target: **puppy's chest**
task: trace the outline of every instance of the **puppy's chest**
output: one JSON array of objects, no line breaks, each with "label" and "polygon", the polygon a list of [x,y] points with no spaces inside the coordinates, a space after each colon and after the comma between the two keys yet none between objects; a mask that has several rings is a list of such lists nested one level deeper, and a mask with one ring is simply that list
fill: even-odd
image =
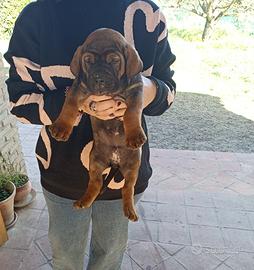
[{"label": "puppy's chest", "polygon": [[106,136],[110,136],[111,138],[116,136],[124,136],[124,132],[123,125],[118,125],[106,124],[103,130],[105,132]]},{"label": "puppy's chest", "polygon": [[117,145],[123,141],[124,137],[124,129],[123,122],[118,120],[113,119],[113,120],[104,121],[92,118],[92,126],[94,135],[94,139],[99,142],[103,143],[107,145],[113,145],[111,146]]}]

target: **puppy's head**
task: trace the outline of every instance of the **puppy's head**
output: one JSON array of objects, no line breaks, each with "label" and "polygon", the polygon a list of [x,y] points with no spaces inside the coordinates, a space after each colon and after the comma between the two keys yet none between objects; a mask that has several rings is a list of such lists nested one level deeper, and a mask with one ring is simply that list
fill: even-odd
[{"label": "puppy's head", "polygon": [[136,51],[125,39],[119,32],[109,29],[99,29],[89,35],[85,42],[76,51],[72,60],[70,67],[73,74],[80,77],[81,82],[87,86],[87,90],[97,95],[108,94],[118,91],[120,81],[126,77],[130,79],[142,71],[143,65],[141,59]]}]

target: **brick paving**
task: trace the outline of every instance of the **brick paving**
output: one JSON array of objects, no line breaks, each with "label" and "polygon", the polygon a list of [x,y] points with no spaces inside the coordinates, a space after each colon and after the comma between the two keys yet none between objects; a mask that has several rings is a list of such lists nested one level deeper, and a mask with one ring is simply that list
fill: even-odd
[{"label": "brick paving", "polygon": [[[250,270],[254,268],[254,154],[175,150],[152,149],[151,156],[154,172],[150,185],[138,206],[140,218],[139,222],[130,224],[128,247],[121,270]],[[39,182],[39,173],[34,154],[35,141],[39,131],[39,127],[33,126],[19,125],[20,135],[29,175],[37,195],[36,201],[27,207],[18,211],[19,218],[15,226],[8,231],[10,239],[0,250],[1,269],[10,270],[51,270],[51,252],[47,236],[48,218],[47,210]]]}]

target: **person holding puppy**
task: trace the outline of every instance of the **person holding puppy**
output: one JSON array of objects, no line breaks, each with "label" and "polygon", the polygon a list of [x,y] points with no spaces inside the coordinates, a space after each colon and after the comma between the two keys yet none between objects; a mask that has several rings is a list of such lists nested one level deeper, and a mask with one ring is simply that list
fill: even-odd
[{"label": "person holding puppy", "polygon": [[[122,118],[126,109],[126,105],[123,100],[104,95],[100,96],[92,95],[85,101],[77,117],[75,126],[67,142],[59,142],[52,137],[48,128],[58,117],[64,102],[66,93],[71,85],[74,77],[70,70],[70,64],[75,51],[84,41],[89,34],[99,28],[109,28],[120,32],[137,51],[143,63],[142,79],[144,86],[144,95],[142,121],[142,127],[147,135],[147,130],[144,115],[155,116],[160,115],[168,109],[173,101],[175,93],[175,83],[172,78],[173,72],[170,67],[175,60],[167,39],[167,31],[165,17],[157,5],[149,0],[140,1],[126,0],[78,0],[74,2],[70,0],[39,0],[26,6],[17,19],[9,46],[5,56],[10,65],[10,72],[9,77],[6,81],[11,103],[11,111],[21,122],[35,124],[43,126],[36,147],[36,154],[41,175],[41,182],[49,213],[49,238],[53,254],[53,270],[82,270],[84,263],[85,249],[89,236],[89,227],[92,220],[92,225],[88,269],[101,270],[113,270],[120,269],[127,244],[128,236],[128,220],[124,215],[122,209],[121,189],[124,184],[123,176],[119,173],[114,175],[104,191],[96,200],[90,208],[78,210],[73,208],[73,202],[81,197],[88,184],[89,154],[93,145],[93,137],[89,114],[105,121],[116,118]],[[149,146],[147,141],[142,147],[141,163],[137,182],[135,186],[135,201],[138,201],[147,187],[152,171],[149,161]],[[109,168],[104,171],[105,177],[113,171]]]}]

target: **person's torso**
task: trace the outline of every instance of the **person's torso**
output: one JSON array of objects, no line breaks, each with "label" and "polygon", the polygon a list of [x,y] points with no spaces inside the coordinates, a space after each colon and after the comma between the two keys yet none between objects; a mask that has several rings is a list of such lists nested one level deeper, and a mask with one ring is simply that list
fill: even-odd
[{"label": "person's torso", "polygon": [[[74,78],[69,66],[75,51],[84,41],[90,33],[99,28],[110,28],[118,31],[125,36],[128,42],[135,46],[143,62],[145,75],[151,75],[158,35],[156,29],[158,26],[157,20],[158,12],[157,7],[152,3],[148,1],[90,0],[77,0],[73,1],[69,0],[43,0],[40,5],[40,54],[41,78],[37,78],[39,85],[48,90],[63,89],[71,84]],[[46,127],[43,127],[37,144],[36,151],[42,178],[42,185],[50,191],[58,195],[70,198],[76,199],[84,192],[88,182],[89,154],[93,144],[93,140],[90,120],[88,116],[84,115],[78,125],[74,128],[70,139],[66,142],[58,142],[51,137]],[[136,188],[146,186],[148,179],[151,175],[151,168],[149,162],[149,148],[147,142],[142,149],[142,159],[139,176]],[[117,198],[120,196],[119,189],[123,186],[124,182],[120,175],[111,181],[106,192],[101,198]],[[142,117],[142,125],[147,134],[147,130],[144,117]],[[109,174],[109,169],[106,169],[105,174]]]}]

